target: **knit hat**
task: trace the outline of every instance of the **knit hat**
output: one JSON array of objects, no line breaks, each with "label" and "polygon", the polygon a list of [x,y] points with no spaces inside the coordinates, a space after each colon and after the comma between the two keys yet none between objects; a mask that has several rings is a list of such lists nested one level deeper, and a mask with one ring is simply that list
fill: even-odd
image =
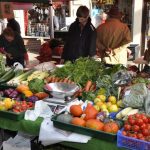
[{"label": "knit hat", "polygon": [[120,19],[122,17],[122,13],[119,11],[118,7],[114,6],[112,6],[108,13],[108,15],[112,18],[116,18]]}]

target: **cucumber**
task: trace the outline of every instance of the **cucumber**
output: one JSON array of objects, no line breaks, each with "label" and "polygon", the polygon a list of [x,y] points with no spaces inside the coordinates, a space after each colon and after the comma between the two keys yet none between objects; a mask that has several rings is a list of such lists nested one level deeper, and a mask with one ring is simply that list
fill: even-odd
[{"label": "cucumber", "polygon": [[15,68],[12,68],[8,70],[0,79],[0,83],[2,83],[6,82],[12,78],[13,78],[15,74],[14,69]]}]

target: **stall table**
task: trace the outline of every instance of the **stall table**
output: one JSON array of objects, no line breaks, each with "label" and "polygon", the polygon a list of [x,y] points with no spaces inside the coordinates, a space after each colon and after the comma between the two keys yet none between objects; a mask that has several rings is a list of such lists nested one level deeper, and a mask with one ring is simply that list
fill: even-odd
[{"label": "stall table", "polygon": [[[35,121],[24,120],[16,121],[1,117],[0,118],[0,128],[2,129],[6,129],[12,131],[21,131],[25,133],[28,133],[32,135],[38,136],[39,134],[40,127],[41,123],[43,120],[43,118],[39,118]],[[117,148],[116,143],[117,142],[112,142],[100,140],[101,139],[92,138],[89,142],[85,144],[69,142],[64,142],[58,143],[64,146],[73,148],[83,150],[108,150],[119,150],[122,148]]]}]

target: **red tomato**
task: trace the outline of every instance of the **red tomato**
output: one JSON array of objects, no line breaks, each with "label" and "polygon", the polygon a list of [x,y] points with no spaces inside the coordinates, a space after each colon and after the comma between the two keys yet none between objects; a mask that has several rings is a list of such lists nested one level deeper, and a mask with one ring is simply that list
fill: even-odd
[{"label": "red tomato", "polygon": [[132,129],[134,132],[138,132],[140,129],[141,128],[137,125],[134,125],[132,128]]},{"label": "red tomato", "polygon": [[136,119],[139,119],[140,118],[140,114],[137,113],[134,115]]},{"label": "red tomato", "polygon": [[124,125],[124,130],[126,131],[130,131],[131,127],[131,125],[127,124]]},{"label": "red tomato", "polygon": [[137,119],[136,122],[137,125],[141,126],[143,124],[143,120],[141,119]]},{"label": "red tomato", "polygon": [[138,133],[137,136],[138,140],[139,139],[143,137],[143,134],[142,133]]},{"label": "red tomato", "polygon": [[150,131],[150,124],[146,124],[147,129]]},{"label": "red tomato", "polygon": [[146,128],[147,126],[145,123],[141,125],[140,128],[142,130]]},{"label": "red tomato", "polygon": [[128,120],[131,125],[134,125],[136,123],[135,119],[132,119],[132,118]]},{"label": "red tomato", "polygon": [[149,130],[148,129],[144,129],[143,128],[142,133],[144,136],[148,136],[149,134]]},{"label": "red tomato", "polygon": [[129,119],[127,120],[134,119],[134,115],[129,115],[128,118]]},{"label": "red tomato", "polygon": [[147,117],[146,116],[142,118],[142,119],[144,123],[148,123],[149,121]]},{"label": "red tomato", "polygon": [[145,137],[140,137],[142,138],[138,138],[141,140],[145,140]]},{"label": "red tomato", "polygon": [[137,138],[137,135],[135,134],[132,135],[133,138]]}]

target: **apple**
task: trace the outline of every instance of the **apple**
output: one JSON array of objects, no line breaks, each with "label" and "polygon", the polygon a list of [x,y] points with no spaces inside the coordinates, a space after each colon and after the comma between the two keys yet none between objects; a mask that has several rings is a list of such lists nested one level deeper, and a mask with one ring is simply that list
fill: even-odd
[{"label": "apple", "polygon": [[116,104],[117,100],[115,96],[109,96],[108,101],[112,103],[112,104]]},{"label": "apple", "polygon": [[110,102],[107,102],[106,104],[108,110],[109,108],[112,104],[111,102]]},{"label": "apple", "polygon": [[107,108],[106,104],[102,104],[100,107],[101,110],[105,108],[106,110]]},{"label": "apple", "polygon": [[96,105],[100,106],[99,107],[104,104],[102,101],[98,101],[100,102],[96,102]]},{"label": "apple", "polygon": [[101,111],[106,112],[107,115],[109,115],[109,113],[108,109],[104,108],[102,109],[101,110]]},{"label": "apple", "polygon": [[106,100],[106,96],[104,95],[98,95],[97,98],[101,99],[102,102],[105,102]]},{"label": "apple", "polygon": [[118,112],[119,110],[116,104],[114,104],[109,107],[109,112]]},{"label": "apple", "polygon": [[97,98],[95,98],[94,101],[95,105],[96,103],[101,101],[101,99]]},{"label": "apple", "polygon": [[100,111],[100,107],[98,105],[94,105],[94,108],[98,111]]}]

